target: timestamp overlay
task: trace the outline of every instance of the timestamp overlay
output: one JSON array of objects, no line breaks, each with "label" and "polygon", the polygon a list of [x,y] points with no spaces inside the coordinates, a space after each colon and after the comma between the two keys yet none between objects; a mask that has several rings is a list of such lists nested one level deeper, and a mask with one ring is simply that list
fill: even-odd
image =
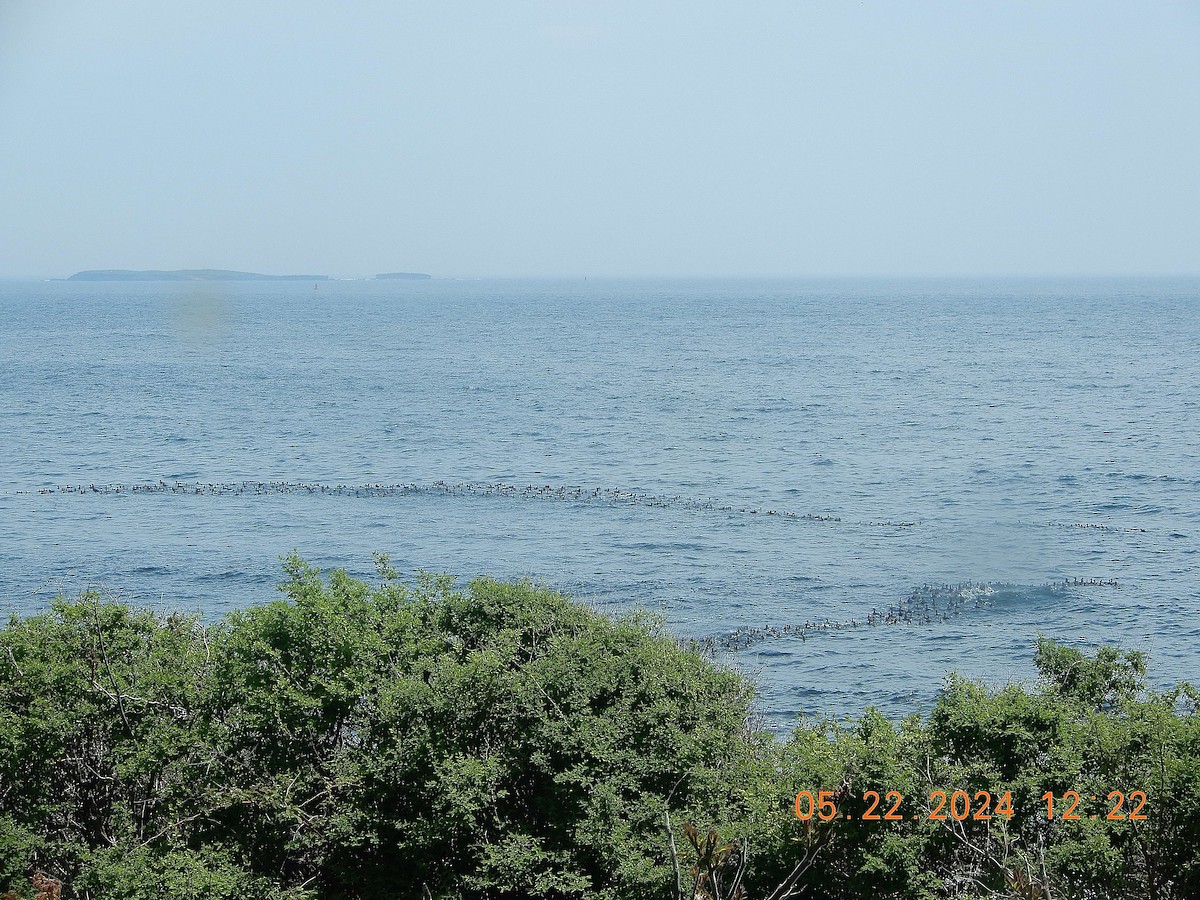
[{"label": "timestamp overlay", "polygon": [[802,790],[796,794],[793,806],[796,817],[803,822],[820,821],[900,822],[908,820],[986,822],[995,819],[1009,820],[1033,816],[1060,822],[1095,820],[1139,822],[1149,819],[1151,808],[1148,795],[1144,790],[1111,790],[1102,794],[1091,793],[1083,794],[1073,790],[1044,792],[1038,798],[1025,797],[1017,801],[1012,790],[995,792],[988,790],[934,789],[922,794],[907,794],[898,790],[870,789],[855,792],[843,790]]}]

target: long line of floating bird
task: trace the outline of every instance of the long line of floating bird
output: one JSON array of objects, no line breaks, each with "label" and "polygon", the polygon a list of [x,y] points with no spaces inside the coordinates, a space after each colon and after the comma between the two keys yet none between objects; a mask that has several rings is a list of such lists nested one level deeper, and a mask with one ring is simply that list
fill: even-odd
[{"label": "long line of floating bird", "polygon": [[[923,585],[883,609],[874,608],[862,619],[833,620],[828,618],[780,625],[745,626],[718,634],[681,641],[684,646],[710,656],[726,653],[738,653],[764,641],[791,637],[806,641],[809,636],[824,632],[852,630],[867,627],[910,625],[927,625],[947,622],[968,610],[990,608],[993,604],[994,588],[988,584],[967,583],[958,584]],[[1120,587],[1116,579],[1092,578],[1069,578],[1046,585],[1053,591],[1071,587]]]},{"label": "long line of floating bird", "polygon": [[1147,533],[1147,529],[1136,527],[1122,527],[1106,523],[1076,523],[1052,522],[1047,524],[1051,527],[1082,529],[1116,532],[1126,532]]},{"label": "long line of floating bird", "polygon": [[[315,495],[336,497],[475,496],[632,506],[687,509],[822,523],[843,523],[841,516],[798,512],[784,509],[739,505],[711,498],[698,498],[616,488],[595,488],[471,481],[419,483],[415,482],[350,484],[297,481],[256,481],[210,482],[157,480],[143,483],[99,483],[59,485],[32,490],[13,490],[12,495],[97,494],[165,494],[203,496]],[[1048,522],[1051,527],[1117,532],[1146,532],[1143,528],[1115,526],[1107,523],[1069,522]],[[918,521],[848,521],[849,525],[906,529],[920,525]]]},{"label": "long line of floating bird", "polygon": [[[286,481],[191,482],[159,480],[154,482],[65,485],[13,492],[28,495],[74,494],[79,495],[139,495],[162,494],[202,496],[246,496],[301,495],[370,498],[417,496],[490,497],[662,508],[673,508],[820,523],[842,523],[840,516],[796,512],[784,509],[739,505],[711,498],[697,498],[615,488],[595,488],[490,482],[370,483],[356,484]],[[846,524],[903,529],[916,527],[916,521],[871,521]]]}]

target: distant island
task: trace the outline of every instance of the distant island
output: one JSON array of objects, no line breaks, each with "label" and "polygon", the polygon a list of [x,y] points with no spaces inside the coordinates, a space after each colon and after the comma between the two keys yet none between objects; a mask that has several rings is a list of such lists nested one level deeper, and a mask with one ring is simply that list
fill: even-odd
[{"label": "distant island", "polygon": [[400,272],[394,272],[392,273],[382,273],[375,276],[376,280],[423,280],[430,279],[431,275],[422,273]]},{"label": "distant island", "polygon": [[329,280],[327,275],[270,275],[217,269],[157,270],[90,270],[78,272],[69,277],[67,281],[314,281]]}]

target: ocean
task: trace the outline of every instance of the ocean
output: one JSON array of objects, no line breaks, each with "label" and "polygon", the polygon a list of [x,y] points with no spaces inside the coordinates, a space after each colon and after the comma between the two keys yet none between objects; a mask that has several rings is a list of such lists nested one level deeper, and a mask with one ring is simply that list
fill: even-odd
[{"label": "ocean", "polygon": [[1110,643],[1148,652],[1153,687],[1200,678],[1200,280],[442,280],[215,283],[0,282],[0,612],[28,614],[91,586],[138,605],[196,611],[209,618],[277,596],[281,556],[295,550],[314,564],[369,577],[378,550],[399,570],[534,579],[606,612],[645,610],[758,681],[763,722],[780,730],[809,715],[845,717],[873,705],[894,716],[928,709],[949,670],[996,683],[1033,677],[1032,646],[1039,633],[1088,649]]}]

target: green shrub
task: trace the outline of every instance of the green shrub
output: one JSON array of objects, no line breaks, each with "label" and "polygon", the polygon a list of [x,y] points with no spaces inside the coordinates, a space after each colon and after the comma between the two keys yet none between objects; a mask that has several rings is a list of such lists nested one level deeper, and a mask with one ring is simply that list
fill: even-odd
[{"label": "green shrub", "polygon": [[[894,722],[872,711],[853,721],[805,721],[782,743],[754,727],[752,686],[743,676],[678,645],[655,621],[636,615],[610,619],[541,587],[479,579],[462,588],[443,577],[402,585],[383,558],[374,586],[335,571],[327,577],[291,557],[281,598],[206,625],[195,617],[155,615],[87,594],[0,629],[0,888],[28,898],[38,872],[62,881],[64,898],[482,898],[744,898],[1189,897],[1200,896],[1200,726],[1192,689],[1147,693],[1143,657],[1105,647],[1093,656],[1043,640],[1037,647],[1038,685],[994,688],[951,676],[930,715]],[[1013,819],[933,821],[927,816],[931,791],[1011,794]],[[797,821],[791,803],[804,791],[838,790],[839,817],[831,823]],[[1107,821],[1110,790],[1147,792],[1147,821]],[[905,797],[900,821],[862,821],[870,789]],[[1043,795],[1081,794],[1079,821],[1047,821]]]},{"label": "green shrub", "polygon": [[448,579],[425,578],[412,588],[399,585],[385,563],[376,588],[335,571],[327,581],[294,557],[286,562],[285,598],[237,613],[208,630],[195,620],[138,613],[90,595],[9,625],[0,639],[0,708],[8,740],[0,754],[3,784],[18,786],[0,799],[0,876],[14,883],[38,867],[100,896],[139,896],[190,870],[218,886],[231,865],[284,888],[324,897],[444,896],[661,897],[672,876],[662,824],[667,795],[682,815],[721,817],[762,740],[747,727],[752,691],[745,679],[681,648],[654,623],[634,616],[611,620],[540,587],[481,579],[458,591]]}]

